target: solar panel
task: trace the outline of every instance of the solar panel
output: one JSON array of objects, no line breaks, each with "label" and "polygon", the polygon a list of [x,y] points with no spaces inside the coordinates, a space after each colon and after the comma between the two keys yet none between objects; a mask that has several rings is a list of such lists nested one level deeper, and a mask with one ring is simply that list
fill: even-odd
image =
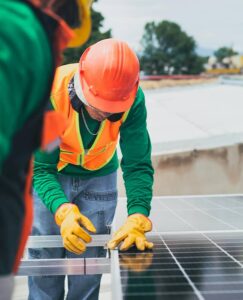
[{"label": "solar panel", "polygon": [[[127,252],[117,254],[117,261],[113,258],[113,263],[118,265],[117,269],[112,271],[112,278],[120,277],[113,287],[113,299],[122,299],[206,299],[210,300],[219,299],[243,299],[243,197],[239,196],[211,196],[206,197],[159,197],[154,199],[151,218],[154,222],[154,232],[148,236],[150,240],[154,242],[155,246],[153,250],[141,253],[134,249]],[[125,204],[120,201],[120,208]]]},{"label": "solar panel", "polygon": [[[111,252],[111,258],[74,260],[73,259],[38,261],[27,260],[22,262],[18,275],[69,274],[99,274],[109,272],[111,265],[112,281],[112,299],[178,299],[182,300],[203,299],[234,299],[243,299],[243,196],[210,196],[160,197],[153,198],[151,217],[153,221],[153,232],[148,234],[148,238],[156,244],[152,251],[140,252],[133,249],[121,254],[116,250]],[[33,237],[29,239],[29,247],[58,247],[62,245],[60,237],[53,236]],[[120,198],[114,225],[114,230],[123,223],[126,216],[126,198]],[[95,236],[91,246],[102,246],[109,240],[109,236]]]}]

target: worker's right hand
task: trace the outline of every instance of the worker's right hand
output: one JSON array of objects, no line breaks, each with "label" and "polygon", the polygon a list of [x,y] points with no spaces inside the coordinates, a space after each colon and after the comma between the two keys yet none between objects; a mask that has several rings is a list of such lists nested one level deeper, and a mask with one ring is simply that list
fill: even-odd
[{"label": "worker's right hand", "polygon": [[89,231],[95,233],[96,229],[92,223],[88,218],[81,214],[77,206],[73,204],[69,203],[65,203],[59,207],[55,214],[55,220],[58,226],[60,226],[60,232],[63,239],[63,244],[66,249],[76,254],[82,254],[86,249],[86,243],[90,243],[92,239],[91,237],[82,227],[86,228]]}]

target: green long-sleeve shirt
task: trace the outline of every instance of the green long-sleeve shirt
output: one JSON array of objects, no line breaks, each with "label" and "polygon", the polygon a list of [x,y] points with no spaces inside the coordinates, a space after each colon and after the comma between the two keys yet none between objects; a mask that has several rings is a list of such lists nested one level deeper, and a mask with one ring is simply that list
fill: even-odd
[{"label": "green long-sleeve shirt", "polygon": [[[153,169],[151,163],[151,144],[146,125],[146,111],[144,95],[142,89],[139,87],[135,101],[129,112],[127,119],[120,127],[120,146],[122,154],[121,167],[122,167],[127,196],[127,202],[128,214],[141,213],[148,216],[150,211],[150,204],[152,196],[153,174]],[[57,165],[59,158],[59,149],[53,153],[47,154],[39,151],[35,156],[34,171],[34,188],[49,210],[55,213],[56,209],[62,204],[68,201],[57,179]],[[119,164],[116,152],[110,162],[101,169],[94,171],[90,171],[83,168],[81,166],[69,165],[61,171],[61,173],[79,177],[85,179],[94,177],[107,175],[117,170]],[[81,115],[79,119],[80,126],[80,130],[84,146],[87,150],[91,146],[95,137],[89,134],[84,124]],[[84,109],[85,118],[89,128],[92,132],[97,132],[100,122],[92,119]]]},{"label": "green long-sleeve shirt", "polygon": [[15,133],[38,107],[46,93],[46,89],[50,80],[52,65],[52,57],[48,39],[40,23],[30,8],[24,3],[20,1],[6,0],[0,0],[0,173],[4,161],[8,155],[11,147],[11,140]]}]

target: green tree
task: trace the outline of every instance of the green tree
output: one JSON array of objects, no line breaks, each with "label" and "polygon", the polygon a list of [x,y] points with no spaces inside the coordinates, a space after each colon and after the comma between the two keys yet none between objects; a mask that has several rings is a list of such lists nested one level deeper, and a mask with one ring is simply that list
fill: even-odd
[{"label": "green tree", "polygon": [[96,11],[92,8],[91,10],[92,24],[92,31],[90,37],[86,43],[83,46],[75,48],[69,48],[64,51],[63,58],[63,65],[71,63],[75,63],[79,61],[81,55],[85,50],[86,48],[95,43],[101,40],[112,37],[111,36],[111,29],[107,30],[108,31],[102,32],[100,31],[103,26],[104,17],[101,13]]},{"label": "green tree", "polygon": [[214,52],[215,57],[216,57],[219,62],[222,62],[224,58],[234,56],[232,55],[236,55],[239,53],[235,51],[231,48],[227,47],[222,47],[220,48]]},{"label": "green tree", "polygon": [[147,23],[145,26],[145,30],[141,42],[143,49],[140,57],[141,69],[147,74],[197,74],[202,72],[203,70],[204,59],[196,54],[196,44],[195,40],[184,32],[178,24],[168,21],[163,21],[157,24],[154,22]]}]

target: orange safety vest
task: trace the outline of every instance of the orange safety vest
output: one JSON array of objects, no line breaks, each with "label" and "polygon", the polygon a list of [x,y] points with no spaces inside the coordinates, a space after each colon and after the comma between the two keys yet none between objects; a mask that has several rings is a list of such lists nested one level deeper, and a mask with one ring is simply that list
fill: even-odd
[{"label": "orange safety vest", "polygon": [[116,122],[111,122],[107,119],[102,122],[99,131],[91,148],[89,149],[84,149],[83,143],[80,131],[79,117],[79,113],[74,110],[71,104],[68,89],[68,85],[77,70],[78,64],[72,64],[60,67],[59,67],[56,74],[52,90],[51,99],[53,105],[56,111],[62,112],[68,119],[68,125],[61,138],[59,162],[57,166],[58,172],[65,168],[68,164],[79,165],[88,170],[94,171],[100,169],[110,161],[115,153],[121,124],[125,121],[129,111],[125,112],[122,118]]}]

